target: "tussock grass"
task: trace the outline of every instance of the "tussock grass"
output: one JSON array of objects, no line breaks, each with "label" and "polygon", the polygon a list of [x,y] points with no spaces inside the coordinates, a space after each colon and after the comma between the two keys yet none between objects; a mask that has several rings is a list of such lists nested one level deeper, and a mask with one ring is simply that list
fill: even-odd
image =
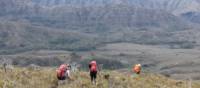
[{"label": "tussock grass", "polygon": [[[3,69],[0,69],[0,88],[188,88],[188,82],[186,81],[173,80],[157,74],[145,73],[144,73],[140,75],[127,75],[120,73],[116,71],[103,71],[98,75],[97,84],[98,85],[94,85],[90,82],[89,73],[87,72],[78,72],[72,73],[72,78],[71,80],[67,80],[62,83],[57,80],[56,77],[55,69],[51,68],[43,68],[35,70],[34,69],[22,68],[16,68],[13,70],[8,70],[6,74]],[[200,83],[194,82],[192,82],[192,88],[200,88]],[[104,77],[105,75],[109,75],[109,79],[105,79]]]}]

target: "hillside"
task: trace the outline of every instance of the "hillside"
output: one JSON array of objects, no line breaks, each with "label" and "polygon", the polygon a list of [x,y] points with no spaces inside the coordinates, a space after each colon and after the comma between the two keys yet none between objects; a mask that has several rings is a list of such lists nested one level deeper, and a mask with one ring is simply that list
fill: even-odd
[{"label": "hillside", "polygon": [[[153,88],[157,87],[184,88],[188,84],[184,81],[176,81],[179,79],[184,80],[189,78],[193,80],[200,80],[200,54],[200,2],[199,0],[0,0],[0,65],[7,64],[22,67],[30,67],[35,66],[41,69],[36,71],[25,68],[17,68],[13,70],[13,73],[9,73],[7,78],[1,69],[0,72],[0,82],[0,86],[5,85],[12,87],[15,86],[19,88],[22,86],[32,86],[35,88],[42,86],[47,87],[55,86],[57,81],[54,77],[54,68],[51,68],[59,65],[62,63],[76,63],[81,66],[81,69],[86,69],[88,61],[92,58],[95,58],[102,67],[107,70],[116,70],[102,73],[101,78],[103,78],[103,75],[109,73],[114,75],[110,77],[114,80],[113,88],[119,87],[120,88],[126,87],[130,88],[135,87]],[[117,70],[122,69],[130,69],[132,65],[141,63],[144,70],[149,72],[133,79],[129,76],[119,73],[118,75]],[[90,87],[88,77],[86,72],[79,72],[73,77],[80,80],[73,80],[69,86],[72,88],[80,88],[80,86]],[[104,88],[106,85],[106,80],[98,79],[100,83],[96,86]],[[200,87],[199,84],[194,83],[192,87],[196,88]],[[49,67],[47,70],[39,67]],[[169,77],[168,79],[161,74]],[[143,85],[144,81],[148,84]],[[92,56],[91,52],[96,54]],[[31,76],[26,75],[31,73]],[[43,81],[43,78],[48,81]],[[64,84],[61,88],[66,86]],[[46,70],[49,73],[45,73]]]},{"label": "hillside", "polygon": [[106,46],[97,48],[96,53],[98,56],[102,56],[102,58],[104,58],[116,60],[120,61],[126,64],[130,64],[130,66],[129,67],[133,65],[134,64],[141,63],[145,69],[151,71],[149,72],[153,72],[163,74],[170,75],[170,77],[178,79],[185,79],[189,77],[190,77],[193,79],[199,80],[200,74],[199,76],[200,71],[199,67],[200,67],[199,59],[200,55],[199,56],[200,50],[198,49],[168,49],[168,47],[166,46],[161,46],[149,45],[151,46],[142,45],[127,43],[115,43],[113,44],[107,44]]},{"label": "hillside", "polygon": [[66,5],[79,6],[83,5],[84,6],[101,6],[105,5],[122,4],[129,5],[133,7],[143,8],[150,9],[164,10],[172,13],[176,15],[180,15],[184,13],[191,12],[200,12],[199,6],[200,6],[199,0],[32,0],[32,3],[35,3],[41,6],[49,7],[62,6]]},{"label": "hillside", "polygon": [[105,5],[116,4],[126,4],[140,7],[144,8],[142,7],[153,9],[161,9],[171,11],[176,11],[186,9],[185,11],[187,11],[191,10],[195,11],[199,10],[198,7],[199,1],[197,0],[32,0],[33,3],[36,3],[42,6],[47,6],[51,7],[51,6],[68,5],[83,5],[87,6],[92,5],[99,5],[99,6],[103,5],[107,4]]},{"label": "hillside", "polygon": [[[37,70],[22,68],[14,68],[10,74],[10,72],[6,73],[1,69],[0,70],[0,87],[3,88],[14,88],[12,87],[19,88],[25,87],[32,88],[81,88],[129,88],[155,88],[165,87],[170,88],[187,88],[191,86],[193,88],[199,88],[200,84],[196,81],[180,81],[167,78],[161,75],[154,74],[148,73],[144,73],[139,76],[130,77],[132,76],[130,75],[125,75],[124,73],[120,73],[116,71],[105,71],[101,72],[98,76],[97,82],[98,82],[96,86],[95,85],[91,85],[89,76],[87,72],[80,72],[72,73],[72,80],[67,82],[66,83],[61,85],[60,82],[58,85],[58,81],[55,76],[55,69],[47,68],[40,68]],[[104,75],[106,75],[108,74],[110,75],[109,80],[111,81],[104,79]]]},{"label": "hillside", "polygon": [[18,52],[23,52],[31,50],[45,49],[49,49],[49,50],[53,49],[70,50],[86,50],[94,47],[96,43],[92,41],[94,41],[95,36],[90,36],[83,33],[76,32],[70,31],[71,32],[66,31],[56,30],[56,31],[52,29],[46,27],[42,27],[34,26],[28,23],[26,23],[22,21],[15,22],[11,21],[4,21],[0,22],[0,29],[1,27],[0,34],[0,53],[3,54],[12,54]]},{"label": "hillside", "polygon": [[[63,8],[80,7],[96,7],[101,6],[99,7],[106,6],[119,5],[123,5],[130,6],[136,8],[150,9],[157,10],[157,11],[162,10],[166,12],[168,12],[177,16],[180,16],[187,19],[188,20],[195,23],[199,23],[200,22],[195,19],[193,19],[194,16],[198,18],[199,21],[200,16],[195,14],[199,14],[200,10],[200,4],[199,0],[18,0],[9,0],[3,1],[5,0],[0,0],[0,3],[3,8],[1,8],[2,13],[1,11],[0,14],[2,15],[6,15],[7,13],[18,14],[24,13],[22,14],[36,15],[38,18],[37,14],[39,13],[45,16],[44,14],[52,9],[59,8],[61,7],[63,10]],[[191,14],[186,16],[183,14]],[[192,19],[191,16],[191,15],[192,15]]]},{"label": "hillside", "polygon": [[[77,7],[84,6],[91,6],[93,7],[98,6],[121,5],[125,5],[137,8],[149,9],[153,9],[159,11],[157,10],[162,10],[168,12],[177,16],[180,16],[187,19],[188,20],[195,23],[199,23],[199,20],[200,4],[199,0],[32,0],[32,2],[29,2],[33,4],[33,3],[38,5],[42,7],[54,7],[73,6]],[[190,15],[184,15],[186,14],[192,14]],[[182,16],[183,15],[185,16]],[[197,18],[199,19],[196,19]]]},{"label": "hillside", "polygon": [[[198,49],[169,49],[168,46],[146,45],[135,44],[129,43],[115,43],[111,44],[108,44],[104,46],[99,47],[95,50],[92,51],[95,52],[95,57],[93,58],[97,59],[98,63],[102,64],[102,68],[110,70],[110,69],[114,70],[126,68],[131,68],[133,64],[141,63],[144,69],[149,71],[150,72],[166,75],[167,75],[171,78],[180,79],[186,79],[189,77],[193,79],[194,80],[200,80],[200,68],[199,70],[200,64],[199,56],[200,50]],[[28,52],[13,54],[15,55],[0,55],[0,64],[6,63],[22,67],[28,67],[34,65],[39,66],[52,67],[57,66],[63,63],[69,63],[73,64],[75,61],[78,65],[82,65],[82,69],[88,68],[87,67],[88,61],[91,57],[90,55],[91,51],[78,51],[76,52],[60,50],[34,50]]]},{"label": "hillside", "polygon": [[[45,0],[40,1],[32,0],[19,1],[17,0],[0,0],[0,3],[2,7],[0,11],[0,19],[4,22],[1,22],[0,29],[0,33],[3,35],[5,30],[6,30],[7,35],[12,35],[2,37],[0,47],[1,45],[0,54],[12,54],[18,52],[41,49],[59,50],[58,49],[73,51],[82,51],[93,50],[102,45],[110,43],[121,42],[128,42],[140,44],[154,45],[158,45],[179,46],[175,48],[196,48],[199,44],[199,26],[191,22],[189,15],[184,15],[178,16],[168,11],[159,9],[152,9],[147,7],[133,6],[125,4],[111,4],[100,6],[93,6],[103,1],[98,2],[98,0],[92,5],[86,6],[77,4],[73,5],[50,6],[50,7],[39,3],[54,3],[53,0],[49,1]],[[135,0],[138,2],[138,5],[143,5],[141,4],[145,2]],[[94,2],[89,0],[83,2]],[[69,1],[73,1],[78,3],[78,1],[74,0]],[[11,33],[16,32],[15,36]],[[173,3],[179,3],[177,2],[170,2]]]}]

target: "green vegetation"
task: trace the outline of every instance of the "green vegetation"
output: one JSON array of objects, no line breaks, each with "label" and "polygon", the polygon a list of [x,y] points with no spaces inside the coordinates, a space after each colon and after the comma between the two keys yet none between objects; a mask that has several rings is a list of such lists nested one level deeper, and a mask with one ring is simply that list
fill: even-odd
[{"label": "green vegetation", "polygon": [[0,54],[13,54],[21,52],[29,51],[34,50],[46,49],[51,50],[64,50],[75,51],[90,50],[95,48],[98,43],[94,38],[95,37],[91,37],[78,32],[68,32],[60,30],[58,30],[54,31],[53,29],[40,27],[34,26],[27,24],[20,23],[16,22],[4,21],[5,22],[0,22],[0,28],[2,28],[0,31]]}]

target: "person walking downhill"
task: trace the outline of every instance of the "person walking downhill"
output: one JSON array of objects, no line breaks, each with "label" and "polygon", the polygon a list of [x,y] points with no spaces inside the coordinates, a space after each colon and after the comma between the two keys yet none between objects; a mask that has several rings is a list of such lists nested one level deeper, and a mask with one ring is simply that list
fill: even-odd
[{"label": "person walking downhill", "polygon": [[62,64],[62,66],[61,64],[57,70],[56,69],[57,75],[58,80],[65,80],[66,78],[71,79],[70,72],[71,66],[68,64]]},{"label": "person walking downhill", "polygon": [[97,67],[97,62],[94,60],[92,60],[89,64],[89,69],[90,73],[91,81],[93,84],[96,84],[97,72],[98,72]]}]

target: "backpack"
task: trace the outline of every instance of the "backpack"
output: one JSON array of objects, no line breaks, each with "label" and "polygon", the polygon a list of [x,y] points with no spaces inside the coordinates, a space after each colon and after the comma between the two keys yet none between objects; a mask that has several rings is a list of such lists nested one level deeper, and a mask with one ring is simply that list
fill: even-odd
[{"label": "backpack", "polygon": [[57,74],[57,77],[64,77],[67,69],[67,65],[64,64],[62,65],[56,70]]},{"label": "backpack", "polygon": [[91,72],[96,72],[97,70],[97,65],[96,61],[91,61],[90,66],[91,66],[90,69]]},{"label": "backpack", "polygon": [[133,68],[133,71],[136,73],[140,73],[141,69],[141,65],[137,65],[139,64],[135,65]]}]

